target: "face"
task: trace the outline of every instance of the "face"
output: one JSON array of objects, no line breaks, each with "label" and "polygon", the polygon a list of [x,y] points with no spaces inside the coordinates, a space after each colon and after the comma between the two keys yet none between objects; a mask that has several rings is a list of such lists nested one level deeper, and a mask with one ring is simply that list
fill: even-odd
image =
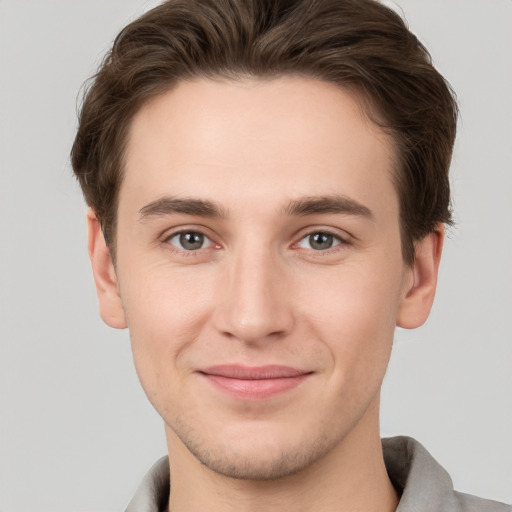
[{"label": "face", "polygon": [[[353,95],[330,84],[303,78],[285,77],[269,81],[195,81],[184,83],[144,105],[133,119],[126,154],[126,171],[119,195],[116,272],[104,256],[105,293],[99,292],[103,318],[114,327],[129,326],[137,372],[148,397],[165,422],[169,443],[184,448],[208,467],[221,474],[245,478],[271,478],[297,472],[337,449],[357,430],[378,431],[378,395],[390,353],[395,325],[421,322],[431,301],[422,309],[411,304],[423,273],[402,263],[397,196],[392,183],[393,142],[365,117]],[[101,236],[101,231],[92,229],[92,238]]]}]

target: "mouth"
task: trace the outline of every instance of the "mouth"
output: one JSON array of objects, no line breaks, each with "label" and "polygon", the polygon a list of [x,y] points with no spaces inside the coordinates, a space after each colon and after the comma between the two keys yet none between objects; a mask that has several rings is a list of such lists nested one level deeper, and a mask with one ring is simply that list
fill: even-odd
[{"label": "mouth", "polygon": [[207,368],[199,372],[215,388],[236,398],[246,400],[258,400],[267,399],[282,394],[295,388],[314,373],[312,372],[285,366],[271,365],[252,367],[240,365],[220,365]]}]

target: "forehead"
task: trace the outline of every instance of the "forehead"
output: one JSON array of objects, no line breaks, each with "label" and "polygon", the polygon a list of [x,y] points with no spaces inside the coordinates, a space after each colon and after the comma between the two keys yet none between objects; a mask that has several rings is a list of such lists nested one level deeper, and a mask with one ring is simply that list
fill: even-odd
[{"label": "forehead", "polygon": [[[166,195],[196,195],[242,208],[264,198],[266,204],[296,197],[335,194],[348,195],[362,203],[387,190],[390,203],[397,203],[392,181],[394,150],[393,140],[370,121],[355,94],[329,83],[309,78],[288,76],[270,80],[246,79],[236,81],[200,79],[180,82],[172,89],[146,103],[134,117],[131,124],[125,158],[125,174],[120,194],[120,205],[125,198],[142,203]],[[137,189],[137,198],[129,192]]]}]

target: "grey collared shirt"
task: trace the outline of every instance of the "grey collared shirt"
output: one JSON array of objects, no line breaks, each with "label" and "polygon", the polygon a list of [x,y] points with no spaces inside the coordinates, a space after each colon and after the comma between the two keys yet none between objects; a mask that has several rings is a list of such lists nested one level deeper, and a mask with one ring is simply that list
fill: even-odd
[{"label": "grey collared shirt", "polygon": [[[420,443],[409,437],[400,436],[382,440],[385,463],[390,479],[401,496],[397,512],[512,512],[512,506],[454,491],[452,480],[446,471],[440,466]],[[163,457],[156,462],[145,476],[125,512],[162,512],[166,508],[169,495],[170,483],[168,457]]]}]

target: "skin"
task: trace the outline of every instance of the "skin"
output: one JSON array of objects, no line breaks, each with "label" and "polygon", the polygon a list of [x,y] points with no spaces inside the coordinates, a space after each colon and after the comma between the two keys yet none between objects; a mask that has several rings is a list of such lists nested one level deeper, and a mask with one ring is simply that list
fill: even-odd
[{"label": "skin", "polygon": [[[326,511],[341,510],[392,511],[399,501],[385,471],[379,438],[379,392],[392,347],[395,326],[414,328],[425,322],[432,305],[443,238],[442,226],[416,245],[416,262],[408,267],[402,260],[397,195],[392,183],[394,142],[367,119],[354,95],[331,84],[299,77],[283,77],[272,80],[197,80],[184,83],[145,104],[132,120],[119,199],[116,267],[112,261],[93,211],[89,211],[89,248],[103,320],[113,328],[129,327],[136,370],[147,395],[165,423],[172,479],[170,510],[265,510]],[[216,386],[203,372],[212,366],[229,364],[250,367],[282,364],[307,373],[302,381],[290,389],[267,397],[236,396]],[[199,241],[195,245],[183,247],[185,232]],[[325,242],[315,246],[314,234]]]}]

